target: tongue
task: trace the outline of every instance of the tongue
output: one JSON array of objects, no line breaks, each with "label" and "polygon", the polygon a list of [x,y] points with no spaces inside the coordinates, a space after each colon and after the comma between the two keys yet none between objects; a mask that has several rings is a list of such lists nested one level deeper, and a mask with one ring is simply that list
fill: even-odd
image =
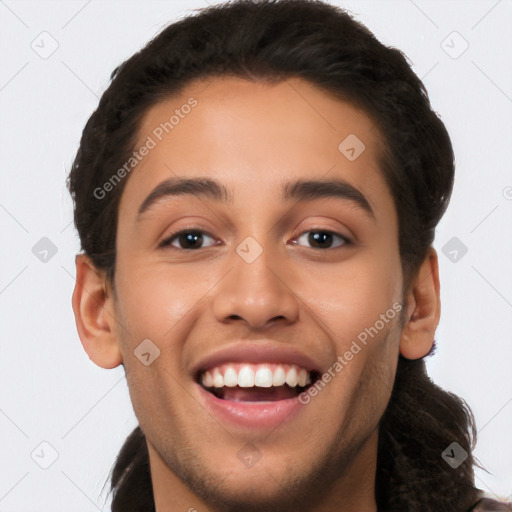
[{"label": "tongue", "polygon": [[285,384],[283,386],[266,388],[258,387],[247,388],[233,387],[224,387],[219,397],[226,400],[237,401],[247,401],[251,402],[262,401],[275,401],[298,397],[295,388],[291,388]]}]

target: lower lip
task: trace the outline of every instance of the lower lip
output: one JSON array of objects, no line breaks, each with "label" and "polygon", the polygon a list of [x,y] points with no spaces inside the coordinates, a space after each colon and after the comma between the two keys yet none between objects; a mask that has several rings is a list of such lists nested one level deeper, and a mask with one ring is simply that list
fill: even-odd
[{"label": "lower lip", "polygon": [[201,400],[208,412],[223,423],[230,423],[241,427],[269,429],[277,426],[294,418],[304,405],[299,401],[298,397],[288,399],[269,402],[237,402],[218,398],[198,384],[201,396]]}]

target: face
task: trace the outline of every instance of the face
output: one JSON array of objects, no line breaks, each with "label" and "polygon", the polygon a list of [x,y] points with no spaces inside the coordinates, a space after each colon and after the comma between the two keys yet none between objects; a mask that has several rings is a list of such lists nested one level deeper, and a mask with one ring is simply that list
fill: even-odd
[{"label": "face", "polygon": [[365,113],[298,78],[271,85],[219,77],[210,82],[194,82],[180,94],[149,109],[141,124],[137,147],[149,147],[129,178],[121,198],[117,239],[115,313],[119,328],[117,332],[133,406],[148,443],[153,483],[159,494],[189,493],[191,503],[223,504],[223,510],[287,510],[323,495],[352,501],[374,482],[378,424],[390,397],[399,350],[402,278],[396,210],[378,164],[383,138]]}]

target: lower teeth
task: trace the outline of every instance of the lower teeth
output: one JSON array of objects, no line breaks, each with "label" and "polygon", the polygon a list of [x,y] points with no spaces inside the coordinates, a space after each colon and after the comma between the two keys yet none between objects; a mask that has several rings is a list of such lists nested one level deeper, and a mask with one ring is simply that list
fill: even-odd
[{"label": "lower teeth", "polygon": [[269,388],[256,387],[248,388],[242,388],[238,386],[229,388],[208,388],[206,389],[220,399],[229,400],[235,402],[270,402],[287,399],[294,398],[297,396],[308,387],[294,387],[292,388],[287,385],[282,385],[284,386]]}]

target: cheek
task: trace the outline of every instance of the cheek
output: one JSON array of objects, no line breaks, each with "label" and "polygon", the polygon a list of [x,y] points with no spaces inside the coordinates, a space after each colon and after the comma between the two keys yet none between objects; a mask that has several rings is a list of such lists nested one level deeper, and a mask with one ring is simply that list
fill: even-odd
[{"label": "cheek", "polygon": [[349,262],[332,271],[324,270],[320,273],[310,274],[302,278],[300,295],[305,299],[310,307],[330,330],[330,334],[335,336],[343,343],[357,338],[358,335],[378,322],[378,329],[382,329],[381,315],[385,316],[385,325],[389,325],[389,321],[398,315],[396,309],[401,308],[401,291],[402,283],[401,270],[398,258],[392,262],[385,262],[377,258],[361,257]]},{"label": "cheek", "polygon": [[342,356],[344,362],[341,379],[338,384],[339,395],[344,397],[340,405],[340,416],[349,420],[345,422],[346,436],[357,436],[358,430],[369,432],[376,428],[389,401],[394,383],[398,359],[400,327],[398,315],[386,324],[379,330],[380,324],[367,327],[359,334],[359,338],[355,337],[349,347],[345,346]]},{"label": "cheek", "polygon": [[[167,265],[152,265],[136,260],[129,265],[121,260],[116,269],[116,286],[120,300],[116,302],[117,334],[121,347],[126,374],[133,406],[141,424],[158,424],[151,419],[170,417],[168,410],[179,388],[173,385],[176,379],[182,379],[184,348],[188,336],[200,316],[205,314],[205,308],[208,304],[207,293],[216,283],[212,272],[194,273],[173,270]],[[147,367],[135,355],[140,352],[138,348],[146,340],[150,340],[158,349],[153,349],[150,343],[148,349],[152,358],[153,352],[158,355]]]},{"label": "cheek", "polygon": [[354,384],[347,416],[359,419],[353,424],[347,423],[355,432],[359,428],[371,429],[376,428],[389,402],[395,377],[398,358],[398,350],[390,336],[385,343],[376,344],[367,349],[368,353],[362,368],[354,368],[358,375],[350,385]]},{"label": "cheek", "polygon": [[118,307],[120,319],[125,325],[131,339],[135,342],[146,338],[158,340],[166,339],[175,338],[176,329],[187,323],[187,318],[201,301],[210,287],[211,274],[205,280],[196,274],[191,275],[183,272],[169,271],[170,267],[163,265],[152,266],[141,262],[133,264],[125,273],[121,266],[119,274],[119,296],[122,300]]},{"label": "cheek", "polygon": [[[401,328],[400,324],[402,276],[400,262],[397,254],[391,254],[378,258],[368,253],[365,257],[356,258],[337,270],[302,282],[308,310],[313,312],[315,322],[326,330],[332,341],[333,348],[339,363],[335,386],[339,395],[345,398],[344,405],[363,411],[381,413],[389,398],[393,384],[398,355]],[[343,405],[341,414],[349,414]]]}]

